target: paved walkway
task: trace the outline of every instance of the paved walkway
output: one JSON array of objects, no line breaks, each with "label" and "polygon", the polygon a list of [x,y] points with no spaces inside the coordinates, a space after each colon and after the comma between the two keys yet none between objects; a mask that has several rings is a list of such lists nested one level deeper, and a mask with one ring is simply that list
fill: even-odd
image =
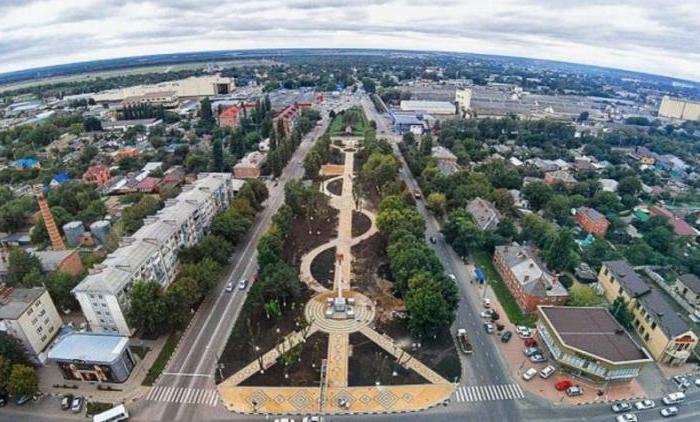
[{"label": "paved walkway", "polygon": [[327,387],[345,387],[348,383],[348,361],[349,339],[349,334],[344,332],[333,332],[329,334],[327,362]]}]

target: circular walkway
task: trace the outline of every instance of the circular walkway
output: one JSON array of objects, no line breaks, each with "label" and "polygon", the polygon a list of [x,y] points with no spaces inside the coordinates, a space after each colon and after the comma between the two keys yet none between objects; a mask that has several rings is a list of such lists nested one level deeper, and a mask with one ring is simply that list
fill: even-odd
[{"label": "circular walkway", "polygon": [[354,307],[355,313],[355,317],[351,319],[338,320],[327,317],[325,312],[328,308],[328,300],[336,297],[336,293],[329,291],[314,296],[305,306],[305,316],[307,320],[322,331],[329,333],[350,333],[358,331],[367,326],[374,320],[375,314],[375,308],[370,299],[359,293],[351,291],[344,292],[343,296],[346,298],[352,298],[356,301]]}]

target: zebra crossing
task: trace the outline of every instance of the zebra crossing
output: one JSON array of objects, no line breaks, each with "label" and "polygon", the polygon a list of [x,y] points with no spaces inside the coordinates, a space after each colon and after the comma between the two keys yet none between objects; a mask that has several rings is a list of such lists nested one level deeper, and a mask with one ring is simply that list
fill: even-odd
[{"label": "zebra crossing", "polygon": [[153,401],[190,404],[200,404],[212,406],[216,406],[218,402],[218,394],[217,390],[192,388],[182,388],[166,386],[157,386],[152,388],[145,400]]},{"label": "zebra crossing", "polygon": [[477,402],[503,400],[507,400],[520,399],[524,398],[524,394],[521,388],[518,384],[503,384],[501,385],[467,386],[460,386],[455,393],[457,402]]}]

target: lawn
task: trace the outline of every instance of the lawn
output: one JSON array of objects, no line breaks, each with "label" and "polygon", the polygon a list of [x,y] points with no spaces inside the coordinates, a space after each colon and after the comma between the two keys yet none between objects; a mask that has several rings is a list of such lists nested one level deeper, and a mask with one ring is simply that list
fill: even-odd
[{"label": "lawn", "polygon": [[[347,122],[349,121],[352,128],[352,135],[358,136],[362,136],[369,125],[363,110],[359,107],[352,107],[337,115],[330,124],[328,131],[330,135],[335,136],[344,135]],[[346,121],[346,115],[350,115]]]},{"label": "lawn", "polygon": [[484,269],[489,283],[493,289],[500,303],[507,315],[509,320],[516,325],[534,326],[536,319],[536,315],[527,315],[523,314],[510,291],[493,265],[490,254],[486,251],[479,251],[471,253],[476,265]]}]

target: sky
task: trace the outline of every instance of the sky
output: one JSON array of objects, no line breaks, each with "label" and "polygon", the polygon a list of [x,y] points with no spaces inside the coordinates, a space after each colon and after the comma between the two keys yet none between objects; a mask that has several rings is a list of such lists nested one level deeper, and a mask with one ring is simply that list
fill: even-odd
[{"label": "sky", "polygon": [[373,48],[469,52],[556,60],[646,72],[700,81],[700,0],[671,1],[667,0],[431,0],[427,1],[409,0],[161,0],[139,1],[97,0],[0,0],[0,73],[43,66],[120,57],[184,52],[265,48]]}]

